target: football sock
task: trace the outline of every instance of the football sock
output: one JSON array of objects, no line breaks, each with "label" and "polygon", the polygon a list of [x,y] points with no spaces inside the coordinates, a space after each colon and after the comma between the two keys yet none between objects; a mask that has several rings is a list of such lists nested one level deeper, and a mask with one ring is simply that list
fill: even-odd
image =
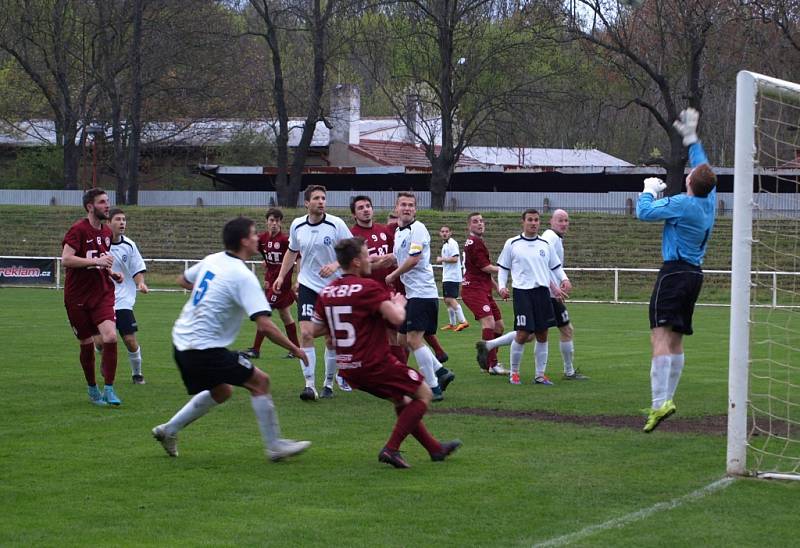
[{"label": "football sock", "polygon": [[535,376],[537,377],[544,376],[548,359],[548,343],[536,341],[535,344]]},{"label": "football sock", "polygon": [[454,309],[450,308],[448,308],[449,322],[450,325],[456,325],[456,314]]},{"label": "football sock", "polygon": [[[489,367],[492,367],[497,364],[497,348],[493,348],[489,351],[487,361]],[[494,337],[494,333],[493,329],[489,328],[482,328],[482,339],[485,341],[491,341]]]},{"label": "football sock", "polygon": [[651,363],[651,380],[652,402],[652,408],[657,409],[661,407],[667,399],[667,395],[670,372],[670,364],[671,360],[669,355],[653,356]]},{"label": "football sock", "polygon": [[117,342],[112,343],[103,343],[103,349],[101,361],[101,370],[105,385],[113,385],[114,383],[117,366]]},{"label": "football sock", "polygon": [[315,387],[315,376],[316,354],[315,348],[314,346],[302,349],[305,353],[308,359],[308,367],[300,360],[301,367],[305,380],[306,387]]},{"label": "football sock", "polygon": [[486,341],[487,349],[492,350],[501,346],[511,345],[516,336],[516,331],[509,331],[509,332],[498,337]]},{"label": "football sock", "polygon": [[80,362],[86,381],[89,386],[96,386],[95,365],[95,358],[94,353],[95,349],[93,341],[89,343],[80,345]]},{"label": "football sock", "polygon": [[413,400],[408,404],[403,406],[398,415],[398,417],[390,437],[386,445],[387,448],[393,451],[398,451],[403,441],[417,426],[426,412],[427,408],[426,404],[419,400]]},{"label": "football sock", "polygon": [[166,423],[165,428],[168,435],[173,435],[192,422],[203,416],[212,408],[218,404],[212,397],[209,390],[205,390],[195,395]]},{"label": "football sock", "polygon": [[435,355],[438,356],[445,354],[444,350],[441,346],[438,339],[435,335],[431,335],[425,334],[424,339],[430,346],[433,350]]},{"label": "football sock", "polygon": [[284,327],[287,336],[292,343],[299,347],[300,345],[298,340],[296,323],[292,322],[294,323],[286,324]]},{"label": "football sock", "polygon": [[572,339],[569,341],[560,341],[560,349],[562,356],[564,364],[564,373],[567,375],[573,375],[575,372],[573,364],[574,347]]},{"label": "football sock", "polygon": [[455,312],[456,318],[459,323],[466,323],[466,319],[464,315],[463,310],[460,304],[456,304]]},{"label": "football sock", "polygon": [[253,344],[253,348],[257,351],[260,352],[261,346],[265,337],[265,335],[260,331],[256,331],[255,339]]},{"label": "football sock", "polygon": [[521,363],[524,351],[524,344],[521,344],[512,339],[510,351],[510,362],[511,372],[519,374],[520,368],[520,363]]},{"label": "football sock", "polygon": [[270,447],[280,436],[280,430],[274,404],[270,394],[251,397],[251,404],[255,414],[265,447]]},{"label": "football sock", "polygon": [[430,348],[424,345],[413,352],[420,371],[423,375],[428,386],[432,388],[439,386],[438,379],[435,373],[434,364],[435,358]]},{"label": "football sock", "polygon": [[326,348],[324,353],[325,371],[325,379],[324,386],[333,387],[333,382],[337,372],[336,355],[335,350]]},{"label": "football sock", "polygon": [[[437,453],[442,451],[441,445],[437,439],[431,435],[425,426],[421,416],[420,419],[414,428],[410,432],[413,437],[430,453]],[[398,406],[394,408],[398,416],[404,410],[405,406]]]},{"label": "football sock", "polygon": [[132,375],[137,375],[141,376],[142,370],[141,346],[139,346],[135,352],[128,352],[129,361],[131,366]]},{"label": "football sock", "polygon": [[390,348],[391,353],[402,363],[405,364],[407,363],[407,357],[405,351],[398,345],[391,345]]},{"label": "football sock", "polygon": [[684,353],[679,354],[672,354],[670,357],[670,371],[668,383],[668,387],[666,399],[671,400],[673,399],[681,376],[684,365],[685,357]]}]

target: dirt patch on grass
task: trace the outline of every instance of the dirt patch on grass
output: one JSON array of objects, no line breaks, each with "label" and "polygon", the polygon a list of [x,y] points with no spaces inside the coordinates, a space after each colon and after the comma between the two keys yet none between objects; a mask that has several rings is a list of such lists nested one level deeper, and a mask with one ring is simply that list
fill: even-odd
[{"label": "dirt patch on grass", "polygon": [[[641,430],[644,425],[645,416],[603,415],[582,416],[561,414],[545,411],[525,411],[463,407],[461,408],[444,408],[434,409],[432,413],[439,414],[468,415],[561,423],[612,428]],[[680,433],[691,433],[717,435],[725,435],[727,430],[727,416],[721,415],[682,418],[674,414],[658,426],[657,431]]]}]

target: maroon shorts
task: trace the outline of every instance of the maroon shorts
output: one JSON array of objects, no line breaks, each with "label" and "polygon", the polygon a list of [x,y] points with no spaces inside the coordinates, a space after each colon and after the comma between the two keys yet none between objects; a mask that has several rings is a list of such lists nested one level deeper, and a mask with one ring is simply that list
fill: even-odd
[{"label": "maroon shorts", "polygon": [[388,355],[384,364],[354,369],[340,369],[339,373],[352,387],[369,393],[379,398],[391,400],[398,400],[407,395],[415,394],[418,388],[424,381],[422,375],[415,370],[401,363],[393,356]]},{"label": "maroon shorts", "polygon": [[466,287],[462,287],[461,297],[466,306],[474,313],[476,321],[492,315],[495,321],[501,320],[502,318],[499,308],[489,292],[482,290],[477,290]]},{"label": "maroon shorts", "polygon": [[294,292],[290,289],[285,289],[280,293],[274,293],[271,285],[265,290],[265,294],[272,309],[282,309],[287,308],[295,302],[295,297]]},{"label": "maroon shorts", "polygon": [[85,340],[99,333],[97,326],[104,321],[109,320],[116,323],[116,316],[114,308],[114,302],[113,298],[110,302],[106,301],[90,307],[83,305],[65,305],[69,322],[76,337],[80,340]]}]

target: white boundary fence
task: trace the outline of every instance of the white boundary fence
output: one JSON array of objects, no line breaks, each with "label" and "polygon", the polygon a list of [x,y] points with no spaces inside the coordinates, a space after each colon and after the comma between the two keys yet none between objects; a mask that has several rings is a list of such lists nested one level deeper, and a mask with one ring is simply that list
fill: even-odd
[{"label": "white boundary fence", "polygon": [[[615,304],[647,304],[647,301],[620,300],[621,288],[620,273],[657,273],[659,269],[653,268],[590,267],[568,267],[564,270],[571,272],[604,272],[609,273],[613,276],[612,297],[608,299],[591,300],[575,299],[570,299],[570,302],[580,303]],[[778,281],[780,277],[793,276],[800,276],[800,272],[778,271],[753,271],[752,275],[770,275],[772,280],[771,289],[771,304],[765,304],[764,307],[783,308],[778,304],[779,286]],[[34,286],[40,288],[63,289],[61,257],[23,256],[0,256],[0,259],[47,259],[56,261],[56,285],[40,285]],[[184,270],[201,259],[145,259],[145,263],[165,263],[180,264]],[[731,270],[704,270],[704,274],[711,275],[722,275],[730,277]],[[730,306],[730,302],[700,302],[697,306]],[[251,269],[255,274],[262,261],[247,261]],[[168,292],[185,290],[179,288],[171,289],[154,288],[150,291],[161,291]],[[0,282],[1,287],[33,287],[16,284],[3,286]],[[432,265],[436,268],[441,268],[441,265]]]}]

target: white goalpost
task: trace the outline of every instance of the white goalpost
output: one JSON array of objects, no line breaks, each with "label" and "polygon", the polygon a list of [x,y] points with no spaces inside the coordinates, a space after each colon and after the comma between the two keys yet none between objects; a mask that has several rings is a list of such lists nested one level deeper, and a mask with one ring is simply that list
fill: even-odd
[{"label": "white goalpost", "polygon": [[[800,480],[800,288],[786,275],[775,297],[767,298],[765,288],[777,278],[759,271],[796,271],[800,263],[800,191],[800,85],[742,70],[737,77],[732,259],[727,460],[727,473],[733,475],[751,475],[766,478]],[[768,213],[759,206],[768,204],[782,204]]]}]

